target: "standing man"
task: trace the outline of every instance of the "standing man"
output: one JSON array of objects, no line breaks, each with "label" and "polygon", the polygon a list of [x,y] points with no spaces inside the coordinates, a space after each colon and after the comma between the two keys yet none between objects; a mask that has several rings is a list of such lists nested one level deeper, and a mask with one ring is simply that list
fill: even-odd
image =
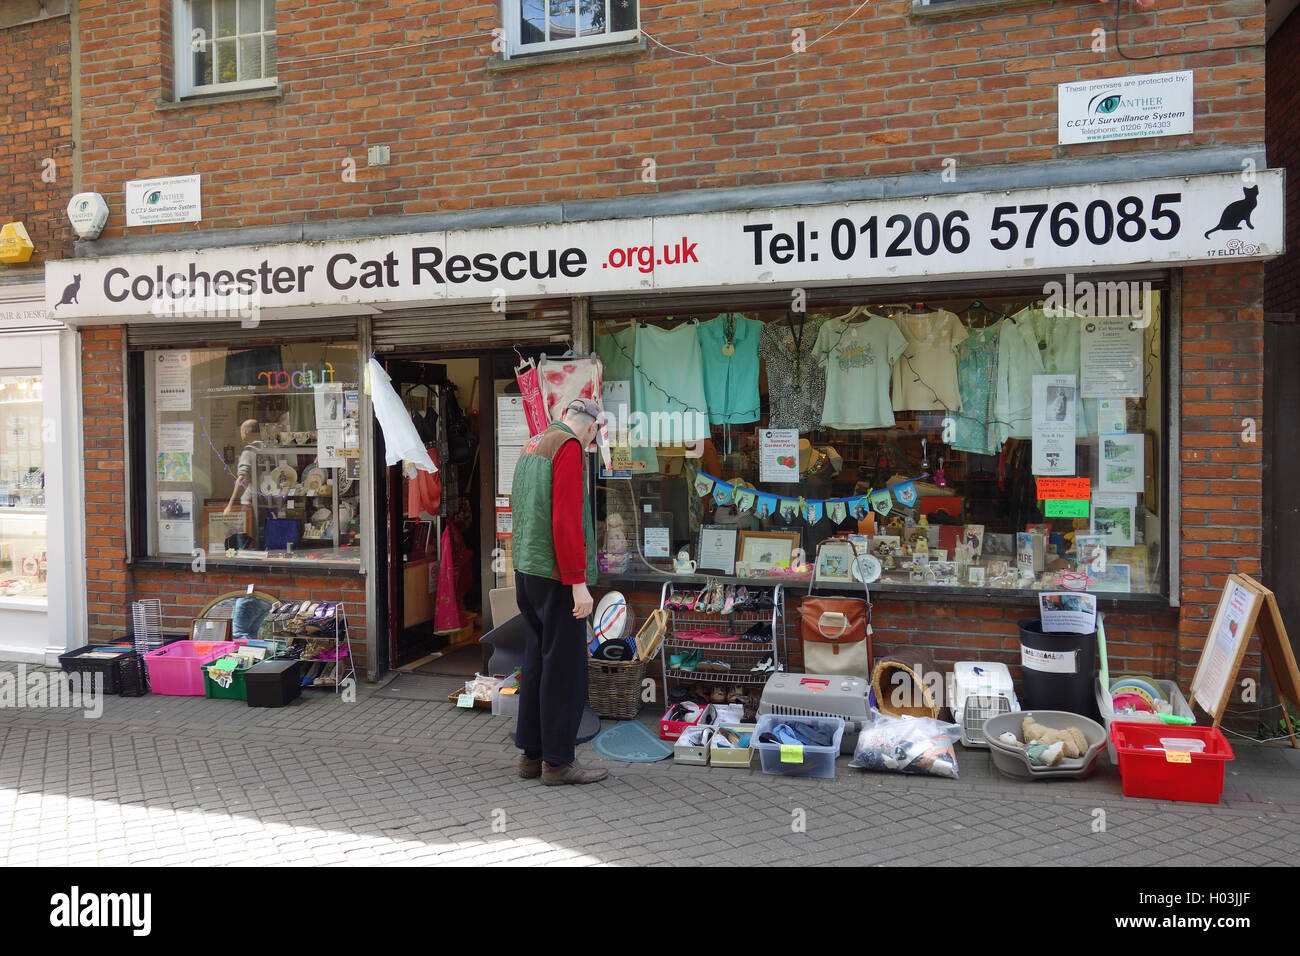
[{"label": "standing man", "polygon": [[597,580],[594,523],[586,484],[585,451],[596,435],[600,410],[595,401],[577,398],[567,406],[562,418],[525,444],[514,473],[511,504],[513,515],[513,556],[517,602],[527,627],[516,735],[517,746],[524,751],[518,762],[519,776],[549,785],[592,783],[607,777],[607,769],[580,766],[575,759],[576,738],[586,703],[588,685],[587,618],[594,606],[589,588]]},{"label": "standing man", "polygon": [[257,420],[250,419],[241,424],[240,433],[244,446],[238,461],[235,483],[229,500],[222,513],[229,514],[234,506],[236,498],[240,498],[241,504],[252,505],[254,491],[252,485],[256,454],[261,443],[257,438],[261,427]]}]

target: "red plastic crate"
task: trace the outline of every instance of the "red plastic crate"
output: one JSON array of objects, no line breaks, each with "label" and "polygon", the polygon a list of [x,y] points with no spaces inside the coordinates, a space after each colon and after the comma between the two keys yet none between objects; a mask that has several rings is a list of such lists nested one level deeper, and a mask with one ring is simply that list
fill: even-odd
[{"label": "red plastic crate", "polygon": [[666,714],[672,709],[671,705],[660,721],[660,738],[665,741],[672,741],[678,739],[685,730],[702,722],[712,711],[712,705],[701,706],[695,721],[671,721],[666,719]]},{"label": "red plastic crate", "polygon": [[[1117,721],[1111,724],[1110,733],[1116,748],[1123,789],[1125,796],[1186,802],[1219,803],[1222,795],[1226,761],[1234,759],[1232,750],[1222,732],[1216,728]],[[1205,741],[1204,753],[1190,753],[1190,763],[1169,762],[1160,738],[1193,738]]]}]

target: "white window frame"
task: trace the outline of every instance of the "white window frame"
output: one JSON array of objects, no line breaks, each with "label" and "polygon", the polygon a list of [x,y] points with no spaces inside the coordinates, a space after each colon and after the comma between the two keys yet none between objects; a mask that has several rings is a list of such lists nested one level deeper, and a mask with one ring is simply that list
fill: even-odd
[{"label": "white window frame", "polygon": [[[173,0],[175,99],[207,95],[242,92],[253,90],[272,89],[277,86],[277,76],[264,77],[259,79],[207,84],[194,83],[193,52],[191,42],[193,28],[192,5],[193,0]],[[270,35],[278,40],[278,31],[270,31]],[[277,47],[277,66],[279,61]]]},{"label": "white window frame", "polygon": [[[506,46],[502,58],[507,59],[541,53],[586,48],[636,40],[640,35],[640,11],[643,0],[636,0],[637,25],[635,29],[603,33],[569,39],[526,44],[521,43],[520,26],[523,0],[502,0],[502,14],[505,27]],[[606,0],[606,23],[610,23],[609,6],[618,0]],[[548,0],[540,0],[544,4],[548,4]]]}]

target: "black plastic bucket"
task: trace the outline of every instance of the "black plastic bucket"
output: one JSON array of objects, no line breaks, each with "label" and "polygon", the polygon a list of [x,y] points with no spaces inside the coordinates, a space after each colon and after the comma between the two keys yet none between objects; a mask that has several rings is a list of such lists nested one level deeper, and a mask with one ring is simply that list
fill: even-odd
[{"label": "black plastic bucket", "polygon": [[1067,711],[1100,720],[1095,699],[1094,685],[1097,665],[1097,648],[1096,631],[1087,634],[1067,633],[1042,633],[1040,618],[1019,620],[1023,692],[1020,702],[1023,710],[1035,709]]}]

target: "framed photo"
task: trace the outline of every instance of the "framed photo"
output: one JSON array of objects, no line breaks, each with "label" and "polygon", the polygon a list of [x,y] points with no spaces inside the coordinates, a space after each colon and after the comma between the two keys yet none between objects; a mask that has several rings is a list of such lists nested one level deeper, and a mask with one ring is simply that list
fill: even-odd
[{"label": "framed photo", "polygon": [[698,552],[697,566],[699,570],[716,570],[728,575],[735,574],[735,569],[738,531],[733,527],[726,527],[715,525],[706,525],[701,527]]},{"label": "framed photo", "polygon": [[972,566],[968,568],[968,582],[971,586],[980,587],[985,587],[985,567]]},{"label": "framed photo", "polygon": [[[224,513],[224,505],[203,507],[203,546],[208,553],[225,553],[225,542],[232,535],[241,534],[252,537],[253,522],[251,505],[236,505],[228,514]],[[246,545],[245,550],[256,547],[256,541]]]},{"label": "framed photo", "polygon": [[1129,565],[1111,563],[1106,566],[1104,571],[1089,572],[1089,589],[1093,591],[1110,591],[1127,592],[1132,589],[1131,576],[1131,569]]},{"label": "framed photo", "polygon": [[1098,534],[1075,534],[1076,570],[1083,572],[1088,572],[1090,568],[1101,570],[1105,568],[1107,559],[1107,550],[1105,536]]},{"label": "framed photo", "polygon": [[1094,493],[1092,497],[1091,520],[1090,530],[1092,534],[1103,536],[1105,543],[1108,547],[1132,547],[1135,542],[1135,494],[1114,494]]},{"label": "framed photo", "polygon": [[198,618],[193,621],[192,625],[191,640],[198,641],[228,641],[230,636],[231,619],[212,619]]},{"label": "framed photo", "polygon": [[841,540],[830,540],[822,543],[818,548],[814,573],[814,580],[820,583],[853,583],[852,567],[855,556],[853,546],[850,542]]},{"label": "framed photo", "polygon": [[899,557],[902,553],[902,546],[901,537],[896,535],[875,535],[871,539],[870,553],[885,562],[886,557]]},{"label": "framed photo", "polygon": [[754,531],[740,530],[738,541],[738,559],[753,569],[758,568],[767,569],[779,566],[788,566],[794,551],[800,544],[800,532]]}]

